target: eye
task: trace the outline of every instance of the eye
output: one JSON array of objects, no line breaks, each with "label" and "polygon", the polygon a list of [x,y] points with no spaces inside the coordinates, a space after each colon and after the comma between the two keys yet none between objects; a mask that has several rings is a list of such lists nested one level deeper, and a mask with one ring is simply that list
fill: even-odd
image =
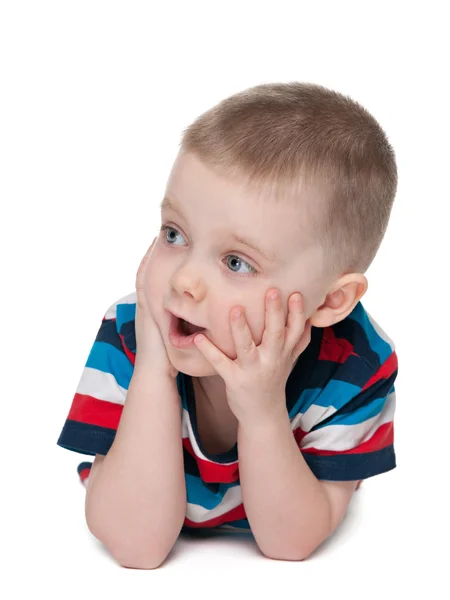
[{"label": "eye", "polygon": [[[240,265],[244,265],[249,269],[248,273],[240,273],[243,274],[256,274],[256,269],[251,265],[247,262],[235,255],[228,255],[225,260],[226,260],[227,264],[231,264],[232,262],[236,263],[237,261],[239,267]],[[239,273],[239,271],[235,271],[232,267],[233,272]]]},{"label": "eye", "polygon": [[[233,273],[244,276],[253,275],[257,275],[258,271],[249,263],[238,256],[230,254],[224,259],[224,263],[233,265],[230,269]],[[179,231],[172,227],[164,225],[160,229],[160,231],[165,233],[164,240],[166,244],[171,245],[180,245],[168,240],[167,233],[174,233],[170,236],[172,240],[176,239],[177,234],[182,237]],[[245,266],[248,272],[240,272],[240,267]],[[237,265],[237,270],[234,269]]]},{"label": "eye", "polygon": [[167,238],[167,233],[169,232],[173,232],[176,234],[171,236],[173,241],[174,236],[175,238],[177,234],[180,235],[182,235],[177,230],[171,227],[167,226],[162,226],[160,230],[165,232],[165,240],[167,244],[172,245],[178,245],[176,244],[172,244]]}]

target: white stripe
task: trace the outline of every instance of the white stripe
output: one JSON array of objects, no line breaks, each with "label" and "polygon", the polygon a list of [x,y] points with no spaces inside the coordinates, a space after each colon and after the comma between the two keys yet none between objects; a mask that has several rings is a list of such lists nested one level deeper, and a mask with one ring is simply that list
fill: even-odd
[{"label": "white stripe", "polygon": [[136,291],[134,291],[129,294],[121,298],[109,307],[105,314],[105,319],[115,319],[117,315],[117,306],[120,304],[132,304],[136,303]]},{"label": "white stripe", "polygon": [[300,449],[313,448],[334,451],[344,451],[354,448],[369,439],[381,425],[393,421],[396,403],[395,390],[388,395],[382,411],[376,416],[358,424],[350,425],[329,425],[309,433],[300,441]]},{"label": "white stripe", "polygon": [[113,375],[90,367],[85,367],[82,373],[80,381],[76,390],[77,393],[92,396],[98,399],[123,405],[125,401],[127,390],[119,385]]},{"label": "white stripe", "polygon": [[237,507],[242,504],[242,494],[240,485],[236,485],[228,489],[224,495],[222,501],[212,510],[205,508],[199,505],[188,502],[186,514],[187,518],[196,523],[201,523],[220,516]]},{"label": "white stripe", "polygon": [[[182,406],[182,438],[189,438],[190,441],[195,454],[197,456],[205,461],[216,464],[218,464],[211,460],[202,453],[198,445],[193,431],[192,424],[190,418],[189,412]],[[236,461],[231,461],[227,463],[219,463],[225,465],[235,464]]]},{"label": "white stripe", "polygon": [[299,413],[292,419],[291,424],[292,428],[295,429],[299,427],[305,432],[309,432],[312,427],[329,416],[336,412],[336,408],[332,406],[323,406],[312,404],[304,413]]}]

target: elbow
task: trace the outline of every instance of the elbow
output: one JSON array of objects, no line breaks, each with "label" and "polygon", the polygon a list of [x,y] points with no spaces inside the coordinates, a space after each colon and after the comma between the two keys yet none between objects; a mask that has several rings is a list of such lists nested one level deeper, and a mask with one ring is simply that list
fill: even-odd
[{"label": "elbow", "polygon": [[262,554],[270,559],[274,560],[293,561],[302,561],[307,559],[312,552],[308,554],[303,552],[269,552],[261,549]]},{"label": "elbow", "polygon": [[304,540],[302,544],[296,544],[290,543],[280,544],[279,541],[272,547],[260,546],[259,547],[264,556],[273,560],[296,561],[303,561],[309,558],[327,537],[322,534],[319,538],[310,539],[306,544]]},{"label": "elbow", "polygon": [[144,549],[139,543],[133,544],[116,544],[107,539],[98,537],[99,540],[108,551],[113,558],[123,567],[133,569],[156,569],[162,565],[170,553],[173,545],[167,543],[159,547],[155,544],[147,544]]},{"label": "elbow", "polygon": [[109,552],[110,554],[122,567],[134,569],[146,569],[144,570],[156,569],[162,565],[170,553],[178,537],[178,530],[167,533],[162,537],[156,533],[150,542],[148,538],[144,541],[141,536],[138,540],[127,536],[125,544],[123,539],[119,542],[117,538],[113,539],[110,532],[103,534],[93,528],[89,527],[91,534],[98,539]]},{"label": "elbow", "polygon": [[162,565],[170,553],[176,541],[172,535],[163,540],[161,540],[157,543],[147,541],[144,545],[141,539],[133,542],[129,537],[126,543],[120,543],[114,542],[106,537],[102,537],[92,534],[102,543],[112,556],[122,567],[134,569],[156,569]]},{"label": "elbow", "polygon": [[156,569],[162,565],[166,559],[169,553],[165,553],[161,555],[151,555],[151,556],[135,554],[132,555],[128,554],[123,554],[119,552],[112,552],[113,556],[121,566],[125,568],[138,569],[151,570]]}]

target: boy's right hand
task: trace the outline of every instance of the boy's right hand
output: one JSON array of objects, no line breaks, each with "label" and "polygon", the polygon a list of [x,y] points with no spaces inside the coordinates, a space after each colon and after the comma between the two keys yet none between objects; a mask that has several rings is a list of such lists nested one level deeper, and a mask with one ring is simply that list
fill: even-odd
[{"label": "boy's right hand", "polygon": [[141,262],[136,275],[136,295],[137,299],[136,304],[135,325],[136,347],[136,354],[135,367],[146,370],[151,369],[167,375],[171,378],[176,378],[178,371],[169,360],[159,328],[155,321],[150,308],[145,291],[145,274],[148,267],[154,244],[157,238],[155,238]]}]

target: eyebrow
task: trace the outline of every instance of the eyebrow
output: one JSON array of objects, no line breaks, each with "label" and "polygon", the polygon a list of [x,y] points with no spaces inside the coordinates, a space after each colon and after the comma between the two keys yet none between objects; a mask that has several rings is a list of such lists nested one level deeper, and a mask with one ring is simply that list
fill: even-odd
[{"label": "eyebrow", "polygon": [[[285,261],[281,259],[276,253],[268,254],[262,251],[254,241],[248,239],[238,235],[235,233],[230,233],[228,237],[233,240],[246,246],[252,249],[261,255],[266,261],[273,262],[279,264],[285,264]],[[171,210],[177,214],[182,218],[185,218],[182,212],[178,206],[172,201],[169,198],[165,197],[160,204],[161,211],[166,210]]]}]

